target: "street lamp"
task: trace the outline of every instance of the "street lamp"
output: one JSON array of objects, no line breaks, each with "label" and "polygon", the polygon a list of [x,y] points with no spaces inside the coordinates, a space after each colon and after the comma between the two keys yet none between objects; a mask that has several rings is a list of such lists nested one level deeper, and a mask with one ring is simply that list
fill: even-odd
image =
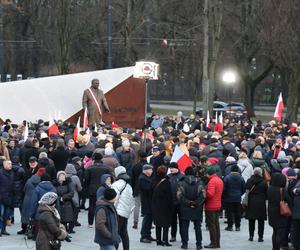
[{"label": "street lamp", "polygon": [[138,78],[145,79],[145,117],[144,136],[144,149],[146,152],[146,129],[147,117],[148,97],[148,81],[151,80],[158,80],[159,78],[159,64],[155,63],[156,62],[142,61],[138,61],[140,62],[136,62],[136,64],[134,68],[133,76],[134,78]]},{"label": "street lamp", "polygon": [[223,73],[222,78],[223,82],[227,85],[228,89],[229,99],[229,113],[231,116],[231,94],[233,93],[230,93],[230,87],[232,87],[232,86],[236,81],[237,76],[235,72],[233,71],[228,70]]}]

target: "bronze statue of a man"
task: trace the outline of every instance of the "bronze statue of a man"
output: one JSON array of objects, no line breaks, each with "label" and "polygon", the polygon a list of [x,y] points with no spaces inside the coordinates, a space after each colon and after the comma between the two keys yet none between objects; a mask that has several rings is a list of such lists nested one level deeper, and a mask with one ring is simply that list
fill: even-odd
[{"label": "bronze statue of a man", "polygon": [[110,112],[110,110],[103,92],[99,87],[99,80],[94,78],[91,82],[91,87],[90,87],[84,91],[82,101],[82,105],[84,109],[87,108],[88,119],[88,123],[92,125],[97,124],[103,125],[104,124],[102,120],[102,110],[107,111],[105,112]]}]

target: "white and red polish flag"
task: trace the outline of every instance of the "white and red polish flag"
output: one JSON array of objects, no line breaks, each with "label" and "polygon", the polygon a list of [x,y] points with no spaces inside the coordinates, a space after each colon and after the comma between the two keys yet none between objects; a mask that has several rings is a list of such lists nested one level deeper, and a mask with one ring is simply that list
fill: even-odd
[{"label": "white and red polish flag", "polygon": [[24,140],[25,142],[28,138],[29,133],[28,122],[26,121],[24,132]]},{"label": "white and red polish flag", "polygon": [[49,122],[48,133],[49,137],[51,134],[58,134],[59,132],[59,130],[52,116],[51,115],[50,113],[49,116]]},{"label": "white and red polish flag", "polygon": [[206,127],[210,129],[211,125],[210,127],[210,118],[209,109],[207,112],[206,125]]},{"label": "white and red polish flag", "polygon": [[184,153],[178,146],[176,146],[170,162],[176,162],[178,165],[179,170],[180,170],[183,174],[187,167],[191,166],[193,161],[192,160],[189,156]]},{"label": "white and red polish flag", "polygon": [[221,131],[223,131],[223,115],[221,111],[219,118],[218,125],[218,129],[219,133]]},{"label": "white and red polish flag", "polygon": [[83,128],[84,130],[88,128],[88,121],[87,108],[85,108],[84,113]]},{"label": "white and red polish flag", "polygon": [[214,131],[218,131],[218,112],[216,112],[215,119]]},{"label": "white and red polish flag", "polygon": [[282,115],[284,107],[283,98],[282,99],[282,94],[281,92],[278,98],[278,100],[274,114],[274,116],[275,120],[280,122],[282,119]]},{"label": "white and red polish flag", "polygon": [[75,142],[76,142],[80,132],[80,116],[79,116],[76,127],[74,130],[74,132],[73,137]]}]

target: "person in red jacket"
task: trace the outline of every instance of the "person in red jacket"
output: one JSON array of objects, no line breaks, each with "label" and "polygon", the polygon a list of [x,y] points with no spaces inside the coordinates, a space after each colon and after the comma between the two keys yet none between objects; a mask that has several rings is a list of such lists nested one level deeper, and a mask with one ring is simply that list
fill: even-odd
[{"label": "person in red jacket", "polygon": [[205,209],[206,217],[210,235],[210,241],[211,241],[209,245],[203,246],[206,248],[220,248],[220,235],[219,216],[219,212],[221,208],[221,199],[223,191],[224,185],[222,179],[219,178],[216,173],[216,169],[212,166],[207,169],[207,172],[209,180],[209,181],[207,185],[207,191],[206,189],[207,194],[205,204]]}]

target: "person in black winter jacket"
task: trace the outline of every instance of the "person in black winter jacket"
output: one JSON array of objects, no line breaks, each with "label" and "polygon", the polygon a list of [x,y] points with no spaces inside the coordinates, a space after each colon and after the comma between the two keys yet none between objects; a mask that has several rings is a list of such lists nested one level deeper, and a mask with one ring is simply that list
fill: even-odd
[{"label": "person in black winter jacket", "polygon": [[179,184],[177,195],[180,202],[181,216],[182,223],[181,234],[182,244],[181,249],[188,249],[188,234],[189,224],[193,220],[196,237],[196,246],[197,250],[202,249],[202,235],[201,228],[203,209],[203,204],[205,200],[206,194],[204,186],[200,180],[196,179],[194,171],[192,167],[188,167],[185,171],[185,177]]},{"label": "person in black winter jacket", "polygon": [[[153,185],[152,208],[153,220],[156,227],[156,235],[157,245],[168,246],[172,246],[168,241],[168,230],[171,225],[172,221],[172,214],[173,206],[172,195],[171,184],[167,175],[167,168],[164,166],[159,166],[156,173],[156,178]],[[161,235],[163,229],[163,239]]]},{"label": "person in black winter jacket", "polygon": [[298,181],[296,185],[294,187],[292,191],[293,195],[293,201],[292,220],[292,226],[291,239],[293,246],[295,250],[299,250],[300,248],[300,237],[299,239],[300,231],[300,172],[298,172]]},{"label": "person in black winter jacket", "polygon": [[173,162],[169,165],[170,174],[168,174],[169,180],[171,184],[172,198],[173,201],[172,206],[173,204],[172,215],[171,233],[171,237],[170,242],[174,242],[176,241],[177,227],[177,218],[178,216],[179,224],[179,228],[181,228],[181,227],[180,204],[177,196],[178,184],[178,183],[184,179],[185,175],[181,173],[178,167],[177,163]]},{"label": "person in black winter jacket", "polygon": [[4,160],[3,163],[3,169],[0,169],[0,222],[0,236],[3,235],[9,235],[6,230],[6,221],[11,218],[10,217],[11,212],[13,207],[13,202],[14,180],[14,173],[12,170],[12,162],[9,160]]},{"label": "person in black winter jacket", "polygon": [[280,207],[279,209],[281,198],[290,203],[290,198],[286,189],[286,185],[287,179],[285,175],[278,173],[272,174],[272,177],[268,192],[268,208],[269,224],[273,229],[272,240],[272,244],[273,250],[280,250],[281,246],[282,246],[284,233],[286,229],[288,218],[280,214]]},{"label": "person in black winter jacket", "polygon": [[7,148],[8,148],[9,155],[10,159],[11,160],[13,165],[19,164],[20,162],[20,149],[17,144],[18,144],[18,140],[14,139],[13,139],[11,140],[10,140]]},{"label": "person in black winter jacket", "polygon": [[139,213],[141,205],[140,194],[138,180],[140,175],[142,174],[143,168],[144,165],[147,164],[147,153],[144,151],[140,150],[138,154],[139,158],[139,159],[138,163],[133,166],[132,173],[131,183],[133,191],[133,195],[135,200],[135,206],[133,214],[133,228],[137,230],[139,218]]},{"label": "person in black winter jacket", "polygon": [[16,208],[20,208],[22,204],[23,196],[23,190],[25,182],[24,183],[25,177],[25,172],[23,168],[19,165],[13,165],[12,170],[14,173],[14,183],[13,202],[13,207]]},{"label": "person in black winter jacket", "polygon": [[110,169],[106,166],[103,165],[102,160],[101,162],[102,157],[101,153],[97,152],[96,151],[93,155],[94,162],[93,166],[85,171],[85,180],[84,185],[88,193],[89,199],[88,221],[89,226],[92,227],[94,219],[95,208],[96,202],[96,192],[100,185],[100,179],[103,174],[111,174]]},{"label": "person in black winter jacket", "polygon": [[141,200],[141,211],[143,218],[142,226],[141,231],[141,237],[140,242],[145,243],[150,243],[154,240],[151,236],[152,216],[152,205],[153,183],[153,166],[149,164],[145,164],[143,167],[143,172],[140,176],[138,181],[140,190]]},{"label": "person in black winter jacket", "polygon": [[58,196],[59,205],[58,210],[61,217],[61,221],[63,225],[64,224],[66,228],[68,233],[75,233],[73,229],[74,229],[75,224],[74,207],[72,200],[72,199],[74,195],[74,191],[71,178],[67,178],[65,172],[60,170],[57,174],[57,180],[53,182],[55,189],[56,187],[56,192]]},{"label": "person in black winter jacket", "polygon": [[232,231],[233,223],[235,224],[236,230],[236,231],[240,231],[241,213],[241,196],[244,194],[245,190],[245,182],[244,180],[239,173],[239,169],[237,165],[232,165],[231,168],[231,173],[227,175],[224,179],[224,183],[223,200],[226,209],[228,221],[228,225],[225,229],[225,230],[230,231]]},{"label": "person in black winter jacket", "polygon": [[245,218],[248,219],[249,225],[249,241],[253,241],[254,234],[255,228],[255,221],[258,220],[258,241],[263,243],[264,230],[264,226],[265,222],[264,222],[267,218],[266,204],[268,191],[268,187],[267,183],[263,180],[263,172],[261,168],[258,167],[254,169],[253,174],[247,181],[245,188],[249,192],[248,197],[248,204],[245,209]]},{"label": "person in black winter jacket", "polygon": [[65,170],[65,168],[68,162],[69,156],[69,152],[65,147],[64,140],[62,139],[58,139],[57,142],[55,150],[51,153],[51,158],[54,162],[55,167],[57,172]]}]

